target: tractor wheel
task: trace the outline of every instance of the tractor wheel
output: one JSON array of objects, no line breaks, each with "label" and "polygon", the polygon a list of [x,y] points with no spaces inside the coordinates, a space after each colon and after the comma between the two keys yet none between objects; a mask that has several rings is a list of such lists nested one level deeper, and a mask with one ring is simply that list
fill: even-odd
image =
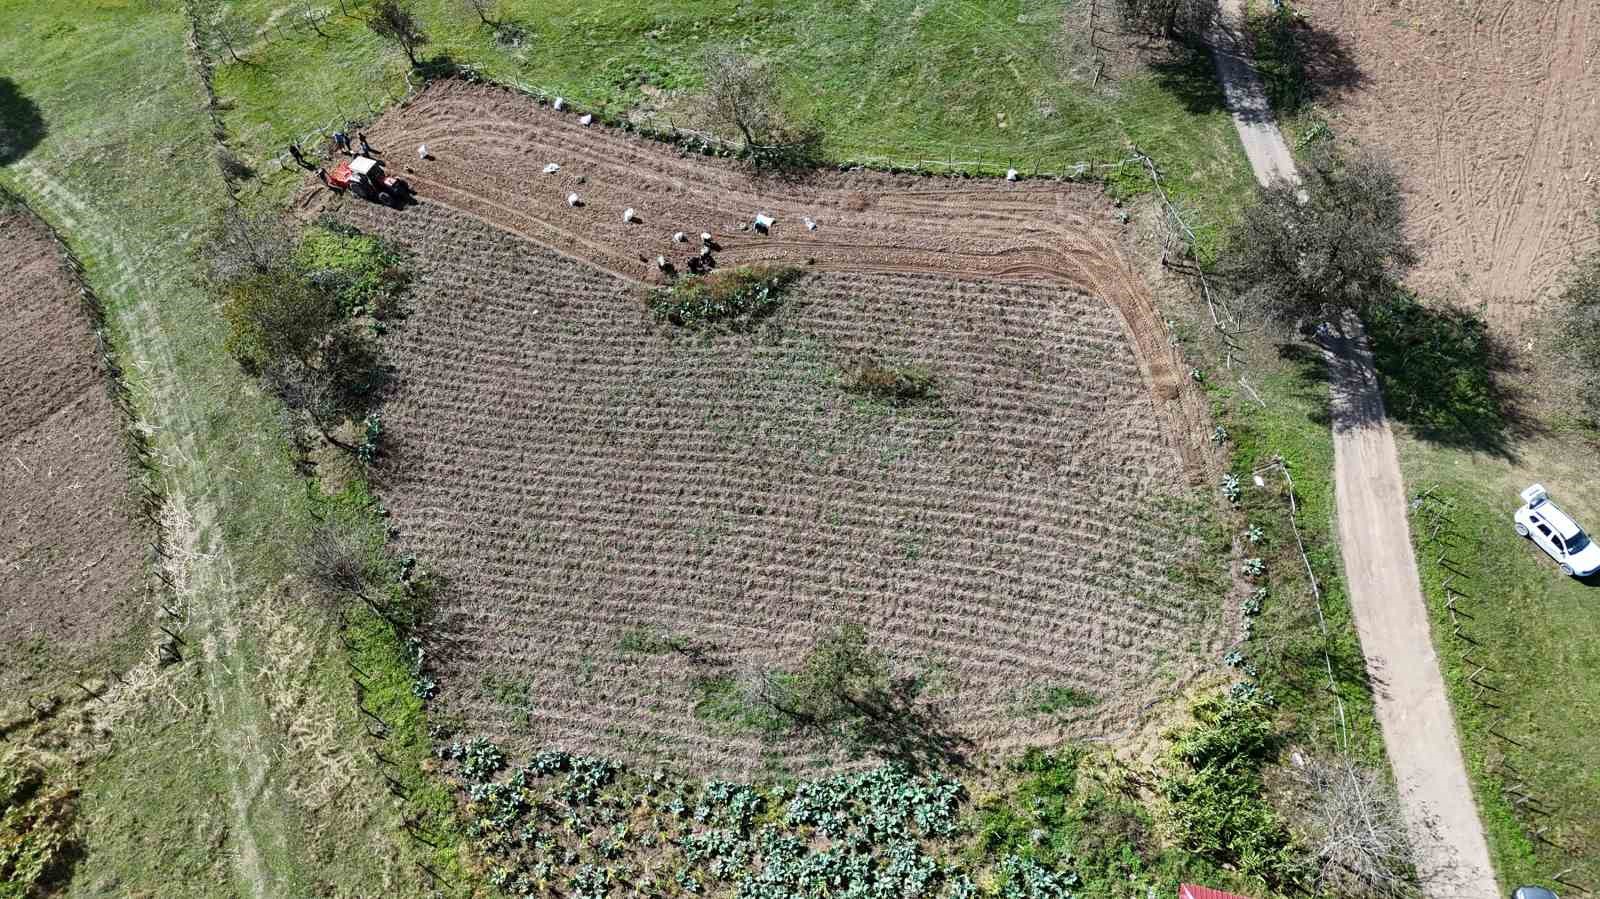
[{"label": "tractor wheel", "polygon": [[394,195],[386,191],[383,191],[378,193],[376,198],[377,202],[383,205],[392,207],[396,205]]}]

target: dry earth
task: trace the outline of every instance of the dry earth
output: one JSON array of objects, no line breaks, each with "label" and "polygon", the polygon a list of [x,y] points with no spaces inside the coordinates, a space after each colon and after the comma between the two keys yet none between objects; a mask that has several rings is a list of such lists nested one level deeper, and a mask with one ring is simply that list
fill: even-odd
[{"label": "dry earth", "polygon": [[123,423],[107,392],[106,374],[97,363],[95,341],[75,285],[45,227],[27,214],[0,212],[0,688],[24,689],[126,627],[127,606],[138,597],[142,554],[135,536],[128,458],[121,439]]},{"label": "dry earth", "polygon": [[1297,4],[1345,55],[1355,71],[1336,78],[1350,85],[1333,104],[1336,132],[1388,151],[1403,167],[1409,204],[1409,228],[1424,245],[1423,262],[1410,280],[1421,291],[1485,305],[1490,324],[1525,350],[1534,334],[1528,326],[1559,284],[1574,256],[1595,247],[1600,236],[1594,216],[1600,205],[1600,159],[1593,148],[1600,129],[1600,2],[1593,0],[1506,0],[1441,3],[1430,0],[1303,0]]},{"label": "dry earth", "polygon": [[[827,767],[841,760],[811,739],[768,741],[705,719],[695,684],[794,664],[819,633],[840,622],[860,622],[922,688],[903,750],[966,753],[1040,739],[1121,735],[1134,727],[1147,704],[1211,663],[1229,626],[1217,600],[1223,569],[1200,558],[1209,497],[1188,490],[1184,473],[1204,465],[1202,440],[1161,324],[1114,236],[1119,224],[1093,190],[1058,184],[991,184],[842,173],[801,184],[754,180],[733,166],[593,127],[498,90],[454,84],[432,89],[370,129],[423,199],[405,212],[312,193],[302,203],[388,237],[417,254],[417,313],[391,338],[401,377],[386,410],[388,482],[381,491],[407,546],[450,578],[435,649],[447,702],[476,726],[517,738],[523,748],[551,745],[638,760],[666,758],[725,773]],[[815,260],[783,309],[751,334],[704,338],[654,324],[639,299],[657,253],[687,258],[673,231],[715,233],[720,263]],[[942,396],[934,406],[893,412],[844,395],[837,371],[864,351],[933,368]],[[1095,695],[1098,705],[1057,715],[1026,714],[1022,694],[1050,685]],[[630,652],[641,634],[685,636],[704,654]],[[737,229],[757,209],[779,219],[769,237]],[[399,162],[424,141],[437,159]],[[563,203],[569,190],[588,198],[578,210]],[[643,222],[625,226],[622,208],[635,208]]]}]

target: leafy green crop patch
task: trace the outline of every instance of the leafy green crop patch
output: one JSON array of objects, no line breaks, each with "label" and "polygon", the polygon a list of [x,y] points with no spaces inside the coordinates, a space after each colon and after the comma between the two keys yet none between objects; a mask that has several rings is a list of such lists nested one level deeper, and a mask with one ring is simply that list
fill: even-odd
[{"label": "leafy green crop patch", "polygon": [[13,750],[0,760],[0,899],[19,899],[44,894],[65,876],[80,848],[74,833],[77,792],[61,783],[38,760],[19,750]]},{"label": "leafy green crop patch", "polygon": [[707,275],[686,277],[669,286],[652,290],[647,300],[648,307],[657,319],[679,326],[697,328],[719,324],[731,330],[744,330],[779,308],[786,288],[801,274],[797,268],[757,265],[717,271]]}]

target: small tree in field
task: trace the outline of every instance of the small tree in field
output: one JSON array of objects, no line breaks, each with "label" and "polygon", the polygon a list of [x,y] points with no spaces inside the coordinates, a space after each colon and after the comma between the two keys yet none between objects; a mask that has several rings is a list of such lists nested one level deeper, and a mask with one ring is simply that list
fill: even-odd
[{"label": "small tree in field", "polygon": [[1399,275],[1416,261],[1415,250],[1403,234],[1403,204],[1399,177],[1386,159],[1369,153],[1348,159],[1329,154],[1307,166],[1303,186],[1281,183],[1263,189],[1229,237],[1229,254],[1219,266],[1220,274],[1246,302],[1277,322],[1331,321],[1346,311],[1360,313],[1374,304],[1386,302]]},{"label": "small tree in field", "polygon": [[758,162],[802,164],[812,161],[822,136],[815,128],[792,126],[781,110],[781,94],[775,73],[768,63],[749,57],[731,48],[721,47],[707,51],[702,61],[706,92],[707,114],[714,129],[737,131],[741,138],[744,152]]},{"label": "small tree in field", "polygon": [[410,0],[378,0],[369,13],[366,20],[368,26],[375,34],[401,47],[406,54],[413,68],[419,65],[416,55],[416,49],[430,42],[416,18]]},{"label": "small tree in field", "polygon": [[497,22],[489,16],[495,11],[499,0],[460,0],[461,4],[469,11],[475,14],[484,26],[495,27]]},{"label": "small tree in field", "polygon": [[367,550],[355,535],[330,521],[319,525],[297,547],[297,560],[302,573],[332,599],[336,610],[339,602],[349,599],[358,599],[379,615],[386,615],[386,610],[373,595],[372,584],[377,580]]}]

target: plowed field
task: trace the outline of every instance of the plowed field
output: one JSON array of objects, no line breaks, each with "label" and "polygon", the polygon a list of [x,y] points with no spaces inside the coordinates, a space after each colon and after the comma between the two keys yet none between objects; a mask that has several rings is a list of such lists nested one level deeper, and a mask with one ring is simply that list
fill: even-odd
[{"label": "plowed field", "polygon": [[1358,71],[1354,87],[1332,106],[1338,115],[1334,129],[1386,150],[1402,164],[1410,207],[1409,226],[1424,246],[1423,263],[1412,280],[1421,290],[1485,304],[1489,320],[1503,335],[1532,337],[1524,328],[1562,278],[1574,255],[1593,248],[1600,237],[1593,215],[1600,202],[1600,163],[1593,150],[1600,119],[1600,4],[1593,0],[1506,0],[1496,3],[1372,3],[1349,0],[1310,0],[1300,3],[1314,26],[1332,35]]},{"label": "plowed field", "polygon": [[137,589],[141,552],[134,535],[127,457],[120,439],[122,423],[108,395],[103,371],[97,366],[95,342],[74,285],[44,227],[26,214],[0,212],[0,686],[11,690],[121,629],[118,611]]},{"label": "plowed field", "polygon": [[[405,212],[308,193],[304,201],[415,252],[417,312],[390,337],[400,381],[387,405],[383,497],[408,548],[450,578],[434,650],[446,706],[527,749],[549,745],[633,760],[664,758],[723,773],[830,766],[840,759],[813,739],[763,737],[706,715],[703,684],[794,665],[818,636],[841,622],[858,622],[917,686],[919,737],[961,754],[1039,739],[1117,735],[1133,727],[1146,703],[1208,663],[1224,639],[1219,589],[1198,557],[1210,491],[1192,491],[1184,472],[1201,461],[1163,332],[1138,279],[1129,272],[1114,236],[1117,222],[1090,190],[1066,185],[943,182],[852,173],[799,185],[754,181],[737,168],[594,128],[500,91],[458,85],[433,89],[368,132],[422,197]],[[705,337],[654,323],[640,299],[656,253],[687,259],[675,231],[716,234],[718,263],[815,260],[776,313],[751,334]],[[838,372],[864,351],[928,366],[938,376],[938,402],[894,410],[844,393]],[[1094,700],[1086,707],[1038,713],[1027,698],[1048,687]],[[778,218],[770,237],[737,229],[756,210]],[[650,651],[648,635],[680,638],[697,652]],[[423,141],[437,159],[402,162]],[[566,207],[569,190],[587,196],[586,207]]]}]

